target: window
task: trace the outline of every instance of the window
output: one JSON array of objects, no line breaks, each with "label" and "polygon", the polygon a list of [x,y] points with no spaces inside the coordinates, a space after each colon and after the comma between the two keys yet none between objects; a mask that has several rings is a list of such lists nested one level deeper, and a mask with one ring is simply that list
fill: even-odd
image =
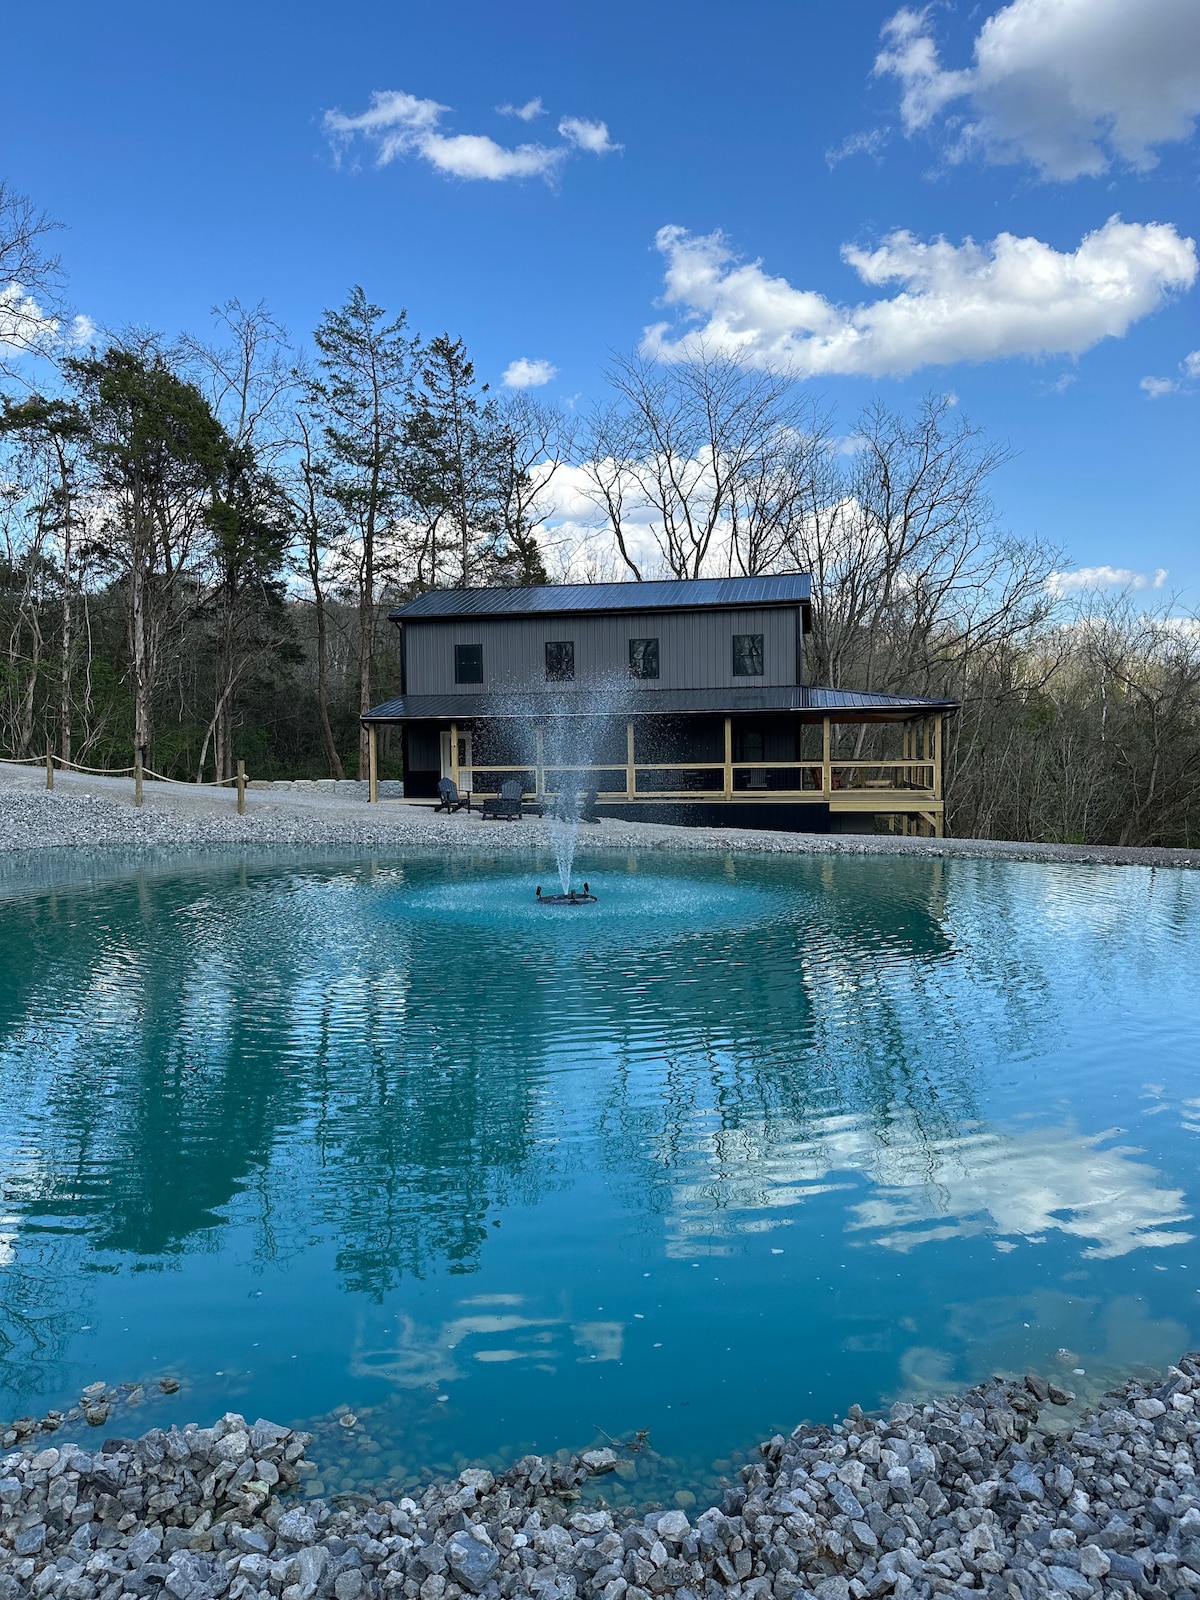
[{"label": "window", "polygon": [[455,649],[455,683],[483,683],[482,644],[456,644]]},{"label": "window", "polygon": [[659,641],[656,637],[647,639],[630,639],[629,644],[629,660],[631,676],[641,679],[659,679]]},{"label": "window", "polygon": [[545,673],[547,681],[572,681],[575,676],[574,641],[547,641],[545,645]]},{"label": "window", "polygon": [[764,676],[764,636],[760,634],[742,634],[732,636],[732,672],[735,677]]}]

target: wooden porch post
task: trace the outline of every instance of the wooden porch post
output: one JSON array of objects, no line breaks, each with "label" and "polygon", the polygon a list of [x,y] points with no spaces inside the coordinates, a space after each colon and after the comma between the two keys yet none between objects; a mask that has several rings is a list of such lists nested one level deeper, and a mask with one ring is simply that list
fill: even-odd
[{"label": "wooden porch post", "polygon": [[[944,800],[943,759],[943,730],[944,720],[943,715],[939,713],[934,720],[934,753],[933,770],[935,799]],[[939,811],[936,818],[935,836],[941,838],[944,834],[944,811]]]},{"label": "wooden porch post", "polygon": [[369,753],[368,768],[368,803],[375,804],[378,800],[378,740],[376,724],[370,723],[368,730],[368,741]]},{"label": "wooden porch post", "polygon": [[726,715],[724,719],[724,800],[731,801],[733,794],[732,743],[732,716]]},{"label": "wooden porch post", "polygon": [[634,724],[630,719],[627,723],[626,762],[626,798],[631,801],[636,797],[636,791],[635,747],[634,736]]},{"label": "wooden porch post", "polygon": [[458,735],[457,723],[452,721],[450,730],[451,742],[451,776],[457,788],[459,782]]},{"label": "wooden porch post", "polygon": [[543,728],[539,723],[535,728],[535,783],[537,796],[541,801],[545,796],[545,782]]},{"label": "wooden porch post", "polygon": [[943,773],[942,769],[943,755],[942,745],[943,741],[943,716],[939,714],[934,718],[933,741],[933,789],[935,798],[943,799]]},{"label": "wooden porch post", "polygon": [[828,800],[832,795],[831,750],[831,720],[829,716],[825,716],[822,720],[823,749],[822,760],[822,790],[823,798]]}]

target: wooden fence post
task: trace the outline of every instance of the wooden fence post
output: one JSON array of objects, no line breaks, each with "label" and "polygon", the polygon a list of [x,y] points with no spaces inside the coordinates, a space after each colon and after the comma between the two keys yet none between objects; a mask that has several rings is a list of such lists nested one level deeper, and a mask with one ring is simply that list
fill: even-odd
[{"label": "wooden fence post", "polygon": [[238,759],[237,764],[236,778],[237,790],[237,813],[242,816],[245,812],[246,772],[244,760]]},{"label": "wooden fence post", "polygon": [[140,808],[143,804],[143,755],[142,750],[139,745],[135,750],[134,777],[134,800],[135,806]]},{"label": "wooden fence post", "polygon": [[54,757],[51,749],[47,749],[46,758],[46,789],[51,792],[54,787]]}]

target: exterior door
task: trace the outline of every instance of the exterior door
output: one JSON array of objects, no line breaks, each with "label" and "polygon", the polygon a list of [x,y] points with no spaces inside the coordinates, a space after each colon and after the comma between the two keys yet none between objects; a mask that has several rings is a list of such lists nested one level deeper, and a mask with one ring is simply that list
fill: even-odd
[{"label": "exterior door", "polygon": [[[470,792],[472,788],[472,736],[470,732],[460,732],[457,737],[458,746],[457,755],[458,771],[456,781],[461,792]],[[453,779],[456,777],[451,732],[441,731],[441,777]]]}]

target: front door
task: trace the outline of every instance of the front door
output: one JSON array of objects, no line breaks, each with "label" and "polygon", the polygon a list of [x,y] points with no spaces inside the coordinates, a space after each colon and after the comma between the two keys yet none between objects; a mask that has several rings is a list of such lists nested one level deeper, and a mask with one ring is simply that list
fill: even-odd
[{"label": "front door", "polygon": [[441,777],[455,779],[461,792],[470,793],[472,788],[472,737],[470,732],[460,732],[457,737],[457,775],[455,771],[454,751],[451,732],[444,730],[441,734]]}]

